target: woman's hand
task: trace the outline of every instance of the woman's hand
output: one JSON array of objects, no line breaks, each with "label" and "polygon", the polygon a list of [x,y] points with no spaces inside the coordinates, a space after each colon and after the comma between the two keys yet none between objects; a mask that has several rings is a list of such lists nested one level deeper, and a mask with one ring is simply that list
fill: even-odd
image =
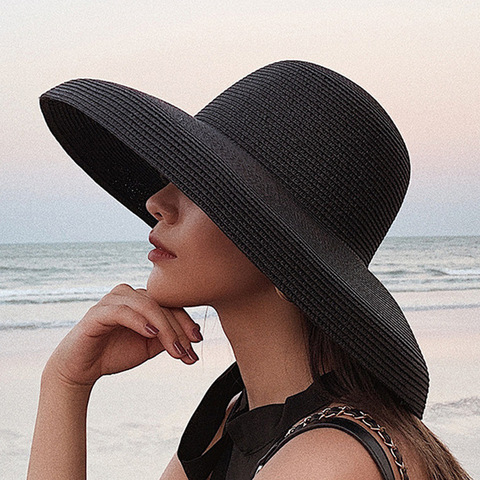
[{"label": "woman's hand", "polygon": [[181,358],[186,364],[193,364],[198,358],[191,350],[193,358],[176,350],[175,341],[185,350],[190,350],[192,342],[199,342],[201,337],[195,337],[195,329],[199,327],[182,308],[170,308],[162,307],[148,295],[145,289],[135,289],[125,284],[120,284],[93,306],[60,343],[48,361],[43,373],[39,404],[28,472],[28,480],[86,479],[86,424],[87,408],[92,386],[100,376],[133,368],[165,350],[175,358]]},{"label": "woman's hand", "polygon": [[199,331],[199,327],[182,308],[169,308],[161,306],[147,294],[146,289],[134,289],[126,284],[119,284],[96,304],[90,308],[82,319],[67,335],[58,346],[48,361],[44,374],[51,374],[72,385],[93,385],[97,379],[104,375],[120,372],[134,367],[166,350],[172,357],[180,359],[187,364],[193,364],[198,358],[191,347],[191,342],[199,342],[202,336],[196,336],[195,330]]}]

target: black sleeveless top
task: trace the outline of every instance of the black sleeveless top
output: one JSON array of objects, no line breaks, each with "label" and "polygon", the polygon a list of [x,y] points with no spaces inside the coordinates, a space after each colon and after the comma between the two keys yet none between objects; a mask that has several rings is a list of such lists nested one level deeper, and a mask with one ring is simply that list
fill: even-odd
[{"label": "black sleeveless top", "polygon": [[[258,461],[279,438],[285,434],[292,425],[302,418],[327,405],[327,399],[323,396],[321,384],[315,381],[305,390],[287,398],[284,404],[272,404],[262,406],[249,410],[245,387],[236,361],[224,373],[219,376],[209,388],[188,423],[181,438],[177,454],[189,480],[205,480],[211,472],[211,480],[251,480]],[[238,392],[242,392],[227,418],[222,438],[204,454],[203,453],[218,430],[224,418],[227,407],[231,400]],[[321,376],[322,381],[334,375],[333,371]]]}]

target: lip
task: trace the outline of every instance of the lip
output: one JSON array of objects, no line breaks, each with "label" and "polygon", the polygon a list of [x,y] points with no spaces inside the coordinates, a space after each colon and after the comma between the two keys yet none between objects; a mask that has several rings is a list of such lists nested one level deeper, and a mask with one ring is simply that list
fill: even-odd
[{"label": "lip", "polygon": [[160,261],[175,259],[177,257],[170,254],[169,254],[164,251],[157,248],[152,250],[148,253],[148,259],[153,263],[157,263]]},{"label": "lip", "polygon": [[155,248],[155,250],[152,250],[150,253],[156,252],[156,255],[163,254],[164,259],[165,258],[176,258],[176,255],[171,251],[166,248],[158,239],[158,238],[153,235],[153,232],[150,232],[149,237],[149,241]]}]

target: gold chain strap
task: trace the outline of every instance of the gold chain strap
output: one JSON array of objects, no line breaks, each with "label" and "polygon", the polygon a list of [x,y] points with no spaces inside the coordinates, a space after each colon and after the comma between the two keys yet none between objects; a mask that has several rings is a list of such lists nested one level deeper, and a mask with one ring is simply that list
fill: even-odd
[{"label": "gold chain strap", "polygon": [[[393,457],[400,474],[401,480],[409,480],[407,469],[404,464],[403,459],[396,445],[383,427],[377,424],[373,418],[368,414],[360,410],[346,405],[341,406],[328,407],[319,412],[317,412],[306,417],[293,427],[289,429],[283,438],[286,438],[301,428],[312,422],[327,418],[342,416],[352,417],[360,421],[373,431],[377,433],[388,448]],[[255,473],[255,475],[263,468],[264,464],[261,461]]]}]

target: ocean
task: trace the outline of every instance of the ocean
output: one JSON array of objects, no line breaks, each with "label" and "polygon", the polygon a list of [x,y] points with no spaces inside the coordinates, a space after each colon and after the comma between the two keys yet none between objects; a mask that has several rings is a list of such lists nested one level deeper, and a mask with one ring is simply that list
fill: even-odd
[{"label": "ocean", "polygon": [[[5,403],[0,412],[0,458],[7,459],[6,470],[2,468],[2,478],[20,478],[24,476],[33,426],[41,367],[56,342],[82,317],[86,310],[119,283],[127,283],[136,288],[145,286],[151,267],[146,255],[152,246],[146,242],[131,242],[32,244],[0,245],[0,359],[10,366],[20,358],[25,362],[21,380],[0,371],[1,400]],[[387,237],[372,261],[370,269],[394,295],[410,322],[427,361],[432,381],[424,421],[448,446],[474,478],[480,475],[478,440],[480,436],[480,355],[478,344],[480,336],[480,237]],[[90,448],[94,455],[90,470],[93,478],[131,478],[134,474],[143,478],[158,478],[176,446],[184,425],[209,383],[231,363],[222,329],[210,327],[207,335],[212,341],[199,356],[206,353],[202,371],[203,378],[192,386],[178,386],[178,373],[197,368],[170,366],[169,374],[158,380],[167,390],[175,390],[180,397],[166,401],[153,391],[150,378],[144,372],[156,372],[155,366],[118,375],[118,386],[111,377],[100,387],[96,398],[106,398],[91,408]],[[125,412],[131,411],[131,417],[120,418],[112,409],[110,420],[105,420],[113,406],[108,397],[114,390],[117,397],[129,392],[128,385],[135,385],[136,392],[122,403]],[[154,421],[139,413],[134,406],[140,395],[145,403],[149,397],[163,406]],[[206,312],[205,306],[186,309],[201,326],[207,313],[206,325],[215,323],[215,311]],[[13,421],[8,412],[24,402],[23,421]],[[130,456],[143,459],[147,451],[158,463],[131,463]],[[32,359],[36,346],[45,350],[34,365]],[[149,466],[149,476],[138,475],[139,469]],[[216,358],[208,355],[209,350],[225,352]]]},{"label": "ocean", "polygon": [[[135,288],[144,287],[152,265],[146,258],[151,246],[148,242],[107,242],[94,243],[22,244],[0,245],[0,330],[21,328],[26,329],[63,327],[72,325],[80,319],[68,315],[72,305],[84,302],[96,302],[118,283],[127,282]],[[480,237],[418,237],[396,238],[385,238],[370,266],[371,270],[391,292],[422,292],[472,290],[480,290]],[[438,295],[439,304],[402,304],[403,310],[480,307],[478,303],[471,301],[442,300]],[[62,303],[64,308],[55,308]]]}]

